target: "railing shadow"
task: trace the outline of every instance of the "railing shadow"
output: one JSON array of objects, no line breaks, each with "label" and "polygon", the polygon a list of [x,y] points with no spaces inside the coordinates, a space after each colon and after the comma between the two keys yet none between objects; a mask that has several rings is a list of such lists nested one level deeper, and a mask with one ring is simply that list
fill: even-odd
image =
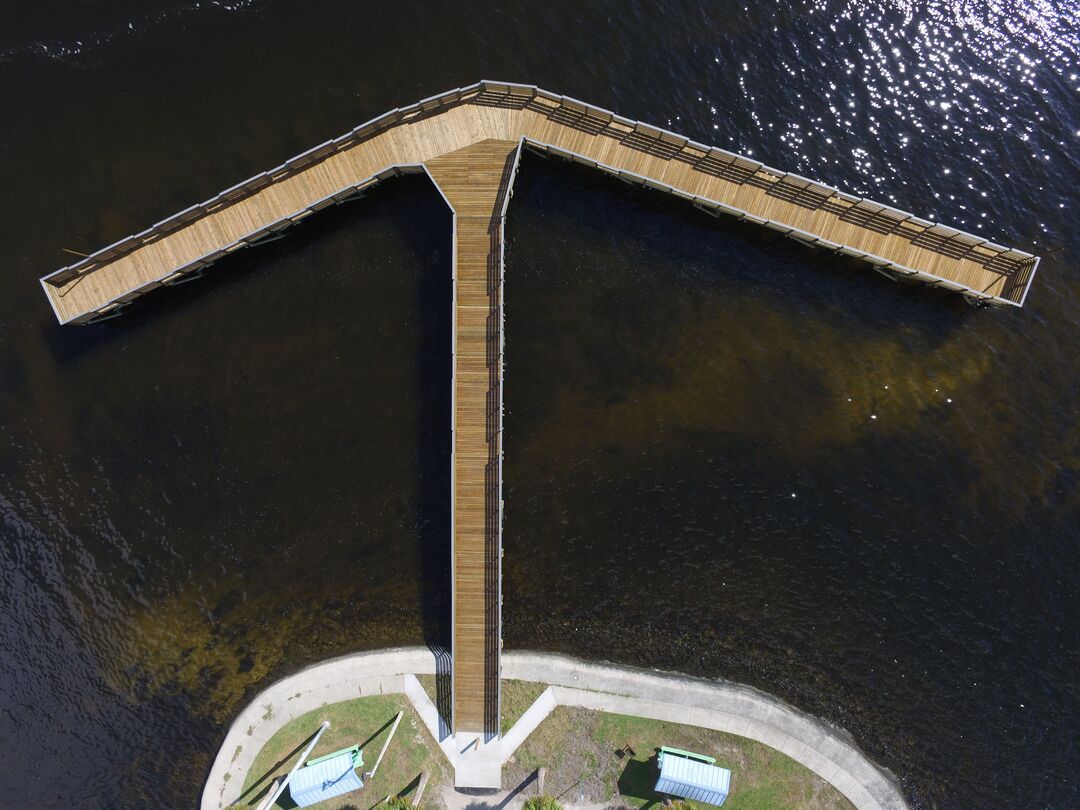
[{"label": "railing shadow", "polygon": [[530,102],[532,97],[513,93],[501,93],[484,90],[471,98],[470,102],[479,106],[483,106],[508,109],[524,109]]},{"label": "railing shadow", "polygon": [[812,211],[820,210],[834,196],[830,191],[817,187],[807,181],[802,181],[786,177],[782,177],[779,182],[771,184],[766,192],[769,195]]},{"label": "railing shadow", "polygon": [[439,722],[439,742],[447,738],[452,732],[452,656],[447,648],[436,646],[428,646],[435,659],[435,684],[436,694],[435,701]]}]

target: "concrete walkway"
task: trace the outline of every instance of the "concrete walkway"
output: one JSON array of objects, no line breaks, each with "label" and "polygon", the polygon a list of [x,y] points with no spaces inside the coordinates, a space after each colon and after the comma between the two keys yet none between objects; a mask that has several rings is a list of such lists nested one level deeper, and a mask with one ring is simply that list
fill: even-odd
[{"label": "concrete walkway", "polygon": [[323,705],[373,694],[405,693],[458,774],[458,785],[493,779],[492,775],[556,705],[576,706],[710,728],[754,739],[781,751],[829,781],[860,810],[907,810],[907,805],[894,779],[863,755],[845,732],[796,710],[756,689],[736,684],[618,666],[586,662],[558,655],[526,652],[504,653],[502,678],[548,683],[550,687],[503,738],[489,741],[478,748],[448,735],[432,702],[413,675],[436,673],[436,658],[427,648],[403,648],[354,654],[309,667],[270,686],[242,711],[230,728],[212,766],[201,800],[201,810],[219,810],[235,800],[260,748],[286,723]]}]

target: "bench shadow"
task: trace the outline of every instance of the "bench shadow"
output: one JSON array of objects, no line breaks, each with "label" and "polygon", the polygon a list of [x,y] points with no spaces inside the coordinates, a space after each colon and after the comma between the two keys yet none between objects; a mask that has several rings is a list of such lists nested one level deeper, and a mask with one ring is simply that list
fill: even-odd
[{"label": "bench shadow", "polygon": [[656,760],[654,756],[647,760],[629,759],[617,782],[618,790],[620,795],[642,800],[646,802],[640,810],[648,810],[659,803],[660,799],[654,790],[656,767]]}]

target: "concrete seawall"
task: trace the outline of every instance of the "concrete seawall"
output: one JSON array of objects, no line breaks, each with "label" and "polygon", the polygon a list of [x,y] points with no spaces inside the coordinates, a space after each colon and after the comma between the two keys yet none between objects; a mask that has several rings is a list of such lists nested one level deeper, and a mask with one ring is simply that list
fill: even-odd
[{"label": "concrete seawall", "polygon": [[[555,705],[570,705],[710,728],[757,740],[782,752],[830,782],[860,810],[906,810],[907,805],[894,778],[863,755],[845,731],[803,713],[756,689],[724,681],[712,681],[675,674],[585,661],[548,653],[510,652],[503,655],[502,677],[551,684]],[[323,705],[373,694],[408,693],[406,675],[436,673],[436,658],[429,649],[417,647],[357,653],[310,666],[265,688],[239,715],[229,729],[212,766],[202,795],[201,810],[218,810],[229,805],[242,791],[244,779],[261,747],[286,723]]]}]

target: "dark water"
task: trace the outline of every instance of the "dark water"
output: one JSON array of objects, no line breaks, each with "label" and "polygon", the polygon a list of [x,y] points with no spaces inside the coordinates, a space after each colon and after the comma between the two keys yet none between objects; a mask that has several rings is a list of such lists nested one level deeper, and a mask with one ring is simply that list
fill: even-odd
[{"label": "dark water", "polygon": [[534,4],[80,2],[8,3],[0,12],[0,177],[5,286],[0,302],[0,806],[192,807],[230,717],[269,680],[327,655],[445,637],[450,217],[423,178],[397,180],[362,202],[321,214],[280,242],[229,258],[208,279],[144,299],[121,319],[88,329],[57,328],[36,278],[70,259],[59,248],[91,251],[390,108],[484,77],[536,83],[971,230],[1045,257],[1024,310],[977,311],[931,290],[897,286],[861,268],[572,167],[526,158],[508,224],[506,644],[748,681],[849,729],[872,758],[894,770],[915,807],[1078,806],[1080,622],[1076,582],[1080,569],[1080,274],[1076,267],[1080,129],[1080,11],[1064,3]]}]

